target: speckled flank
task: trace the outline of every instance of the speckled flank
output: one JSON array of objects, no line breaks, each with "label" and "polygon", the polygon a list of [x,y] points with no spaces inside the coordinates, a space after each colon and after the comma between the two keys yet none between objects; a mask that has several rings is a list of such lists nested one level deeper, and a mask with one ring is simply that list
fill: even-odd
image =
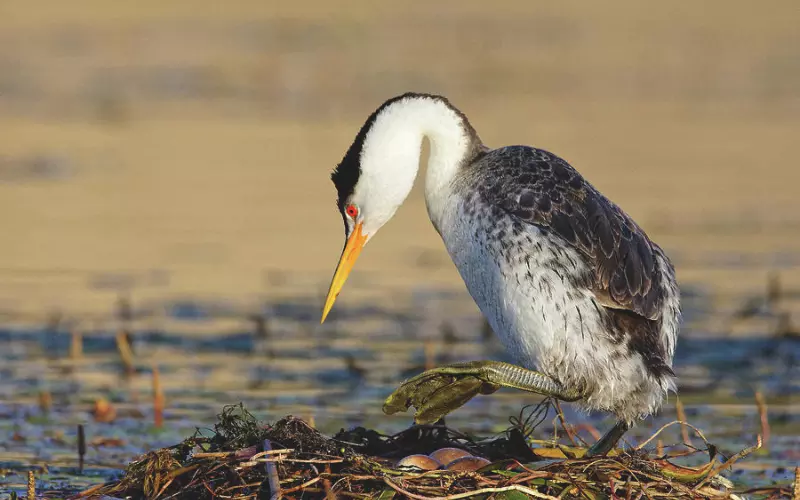
[{"label": "speckled flank", "polygon": [[601,195],[568,164],[550,153],[522,145],[493,150],[463,169],[454,183],[454,201],[442,236],[473,297],[518,363],[543,371],[568,386],[584,388],[589,395],[583,403],[587,409],[609,410],[630,423],[658,409],[667,390],[673,388],[672,360],[679,319],[679,297],[672,267],[664,254],[624,212]]}]

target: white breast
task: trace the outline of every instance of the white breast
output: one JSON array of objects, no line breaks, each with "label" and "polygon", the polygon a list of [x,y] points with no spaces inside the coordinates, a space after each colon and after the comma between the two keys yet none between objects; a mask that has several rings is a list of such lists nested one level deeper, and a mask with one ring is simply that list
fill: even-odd
[{"label": "white breast", "polygon": [[[505,223],[501,220],[493,220],[491,228],[484,219],[469,217],[462,208],[461,202],[455,201],[442,215],[436,226],[471,295],[509,352],[520,365],[543,372],[569,387],[587,391],[589,396],[583,404],[586,408],[620,412],[624,411],[628,420],[650,413],[660,405],[664,391],[659,381],[649,379],[640,355],[631,352],[627,345],[613,341],[603,328],[603,308],[597,305],[591,290],[576,287],[568,272],[580,277],[587,272],[583,258],[575,251],[554,243],[550,236],[532,225],[525,224],[523,234],[513,235],[509,227],[503,231],[506,249],[497,241],[497,226]],[[552,259],[574,263],[567,269],[553,268]]]},{"label": "white breast", "polygon": [[[534,226],[526,225],[527,236],[535,243],[529,246],[526,239],[524,243],[525,253],[517,260],[507,261],[485,228],[479,228],[477,238],[475,228],[464,224],[468,219],[459,216],[460,224],[447,224],[442,234],[443,240],[471,295],[505,346],[521,365],[532,368],[561,365],[550,362],[556,352],[566,353],[581,348],[590,339],[578,338],[569,343],[569,337],[575,334],[584,336],[598,317],[596,312],[586,311],[578,315],[578,310],[591,305],[589,294],[570,292],[561,276],[544,264],[555,257],[550,253],[548,237]],[[536,243],[541,244],[542,251],[535,251]],[[581,262],[576,253],[573,259],[577,264]],[[576,267],[575,272],[584,272]],[[575,357],[584,357],[574,352]],[[506,236],[512,238],[507,231]]]}]

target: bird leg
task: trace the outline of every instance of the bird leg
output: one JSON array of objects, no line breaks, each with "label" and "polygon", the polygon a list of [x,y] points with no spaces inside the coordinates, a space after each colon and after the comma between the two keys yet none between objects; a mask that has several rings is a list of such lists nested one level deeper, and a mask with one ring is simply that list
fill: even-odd
[{"label": "bird leg", "polygon": [[590,457],[606,455],[617,443],[625,433],[626,431],[630,429],[630,425],[625,422],[618,422],[604,435],[593,445],[588,449],[584,457]]},{"label": "bird leg", "polygon": [[494,361],[473,361],[462,363],[456,363],[428,370],[406,381],[387,398],[383,406],[384,413],[391,414],[407,410],[412,406],[416,408],[415,421],[420,424],[432,423],[464,404],[478,394],[490,394],[502,387],[513,388],[567,401],[576,401],[584,396],[577,391],[565,388],[562,384],[542,373],[507,363]]}]

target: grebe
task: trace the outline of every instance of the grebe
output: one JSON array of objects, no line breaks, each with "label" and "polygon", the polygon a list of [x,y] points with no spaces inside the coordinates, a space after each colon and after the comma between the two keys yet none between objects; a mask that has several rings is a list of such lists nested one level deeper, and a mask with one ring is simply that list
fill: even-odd
[{"label": "grebe", "polygon": [[564,160],[547,151],[522,145],[487,149],[465,115],[442,96],[409,92],[387,101],[371,114],[332,175],[347,240],[321,313],[324,321],[363,247],[391,217],[409,194],[418,171],[423,137],[429,138],[430,154],[425,181],[425,197],[428,212],[470,294],[519,366],[493,361],[474,361],[433,368],[403,383],[383,404],[387,415],[415,406],[417,423],[432,423],[478,394],[488,394],[504,386],[578,403],[584,409],[612,412],[618,423],[587,451],[588,455],[606,454],[635,422],[657,411],[668,391],[675,389],[672,363],[680,320],[679,292],[673,267],[666,255],[624,211],[605,197]]}]

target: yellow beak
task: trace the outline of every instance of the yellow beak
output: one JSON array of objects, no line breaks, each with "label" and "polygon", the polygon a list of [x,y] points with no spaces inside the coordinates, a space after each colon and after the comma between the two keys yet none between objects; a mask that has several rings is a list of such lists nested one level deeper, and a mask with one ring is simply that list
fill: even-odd
[{"label": "yellow beak", "polygon": [[358,222],[347,241],[331,283],[322,314],[321,323],[324,322],[356,261],[367,240],[366,236],[362,234],[362,223]]}]

